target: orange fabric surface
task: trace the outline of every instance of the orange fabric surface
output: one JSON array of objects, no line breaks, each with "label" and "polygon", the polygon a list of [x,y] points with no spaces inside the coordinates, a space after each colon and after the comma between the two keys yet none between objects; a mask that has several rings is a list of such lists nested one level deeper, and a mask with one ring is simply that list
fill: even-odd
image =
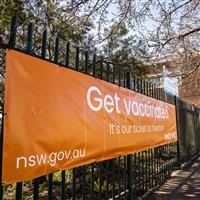
[{"label": "orange fabric surface", "polygon": [[7,184],[20,181],[29,180],[55,171],[72,168],[97,161],[104,160],[173,142],[177,140],[175,106],[163,102],[132,91],[92,77],[28,55],[12,50],[7,50],[6,71],[5,98],[4,134],[3,153],[3,182]]}]

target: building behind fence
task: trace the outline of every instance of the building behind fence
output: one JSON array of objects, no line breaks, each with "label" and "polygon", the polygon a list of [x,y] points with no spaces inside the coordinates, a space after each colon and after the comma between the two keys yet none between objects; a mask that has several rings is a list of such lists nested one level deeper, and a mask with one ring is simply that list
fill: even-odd
[{"label": "building behind fence", "polygon": [[[143,151],[125,156],[121,156],[117,158],[83,166],[69,170],[58,172],[32,180],[14,185],[1,186],[1,199],[69,199],[135,199],[142,196],[152,188],[156,188],[161,185],[170,177],[170,173],[198,154],[200,150],[200,109],[178,99],[174,98],[174,103],[176,107],[177,115],[178,143],[172,143]],[[82,50],[78,47],[71,47],[68,42],[65,47],[65,54],[62,58],[62,63],[60,58],[59,37],[55,38],[55,43],[54,60],[49,60],[46,50],[47,40],[47,33],[45,29],[42,36],[41,51],[39,55],[32,51],[33,37],[33,28],[31,23],[29,26],[27,36],[27,43],[24,49],[16,45],[17,29],[17,23],[16,18],[13,18],[11,28],[10,41],[6,44],[0,44],[2,53],[1,56],[5,55],[5,49],[8,48],[23,52],[66,67],[73,68],[78,71],[118,85],[157,99],[164,100],[164,95],[162,91],[150,82],[145,81],[144,78],[136,77],[127,69],[122,69],[118,66],[108,62],[92,53]],[[1,149],[2,149],[3,135],[1,131]],[[1,151],[1,169],[2,167],[2,150]]]}]

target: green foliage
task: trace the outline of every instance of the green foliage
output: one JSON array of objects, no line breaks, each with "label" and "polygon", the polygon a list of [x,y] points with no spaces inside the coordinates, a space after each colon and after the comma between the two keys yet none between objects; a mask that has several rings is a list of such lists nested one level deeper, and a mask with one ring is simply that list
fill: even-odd
[{"label": "green foliage", "polygon": [[[72,170],[66,170],[65,173],[66,182],[68,183],[72,182],[72,177],[73,175]],[[53,175],[53,178],[54,182],[59,182],[57,183],[61,182],[61,171],[57,172],[56,171]]]},{"label": "green foliage", "polygon": [[118,65],[123,68],[128,68],[136,74],[141,76],[142,75],[146,75],[148,71],[146,70],[148,69],[145,65],[144,58],[148,58],[147,48],[141,38],[138,38],[135,34],[135,36],[130,34],[129,31],[126,26],[123,22],[120,26],[117,24],[105,29],[105,34],[110,36],[107,41],[103,47],[103,52],[107,58]]},{"label": "green foliage", "polygon": [[[34,28],[33,37],[32,52],[40,56],[41,52],[42,33],[46,28],[47,32],[47,56],[49,59],[53,59],[54,54],[55,38],[58,33],[61,40],[60,45],[59,56],[61,60],[64,60],[64,56],[65,52],[65,45],[69,40],[77,44],[82,42],[85,38],[86,33],[89,31],[92,25],[89,18],[87,20],[77,15],[74,11],[68,12],[67,8],[65,4],[61,4],[57,1],[39,0],[8,0],[5,2],[0,4],[0,35],[4,43],[8,43],[10,35],[10,31],[11,21],[14,16],[17,16],[18,22],[16,46],[23,49],[26,48],[26,40],[27,36],[28,24],[32,22]],[[4,84],[3,80],[5,75],[5,52],[2,50],[0,50],[0,72],[2,76],[0,82],[0,94],[3,95]],[[2,104],[2,97],[1,102]]]},{"label": "green foliage", "polygon": [[16,1],[12,0],[8,0],[5,4],[0,5],[1,12],[0,17],[0,31],[2,35],[5,31],[9,31],[10,26],[10,22],[13,16],[17,16],[22,27],[20,30],[22,32],[27,32],[24,26],[33,21],[35,28],[36,32],[41,30],[42,25],[49,31],[51,36],[52,34],[54,37],[56,32],[59,31],[61,38],[65,40],[71,39],[76,42],[83,40],[83,36],[89,29],[91,25],[88,19],[86,24],[83,19],[71,12],[68,13],[65,6],[60,5],[57,1],[52,1],[42,0],[38,1],[34,0],[25,1],[17,0]]},{"label": "green foliage", "polygon": [[[97,181],[94,181],[94,190],[95,192],[99,192],[100,190],[100,181],[98,178]],[[105,192],[107,187],[107,183],[106,180],[104,180],[102,186],[101,190],[103,191],[101,192]],[[109,193],[113,188],[113,185],[112,184],[108,184],[108,189]]]}]

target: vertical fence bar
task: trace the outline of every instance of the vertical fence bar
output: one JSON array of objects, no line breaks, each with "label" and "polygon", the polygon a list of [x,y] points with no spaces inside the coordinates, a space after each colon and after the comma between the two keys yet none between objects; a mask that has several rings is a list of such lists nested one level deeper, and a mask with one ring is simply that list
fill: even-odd
[{"label": "vertical fence bar", "polygon": [[144,79],[143,86],[143,91],[144,89],[143,94],[147,95],[146,94],[146,81]]},{"label": "vertical fence bar", "polygon": [[159,99],[162,100],[162,91],[160,87],[159,90]]},{"label": "vertical fence bar", "polygon": [[179,115],[178,111],[179,113],[179,106],[178,101],[176,96],[174,96],[174,100],[176,112],[176,120],[177,134],[177,138],[178,136],[177,141],[177,166],[179,170],[180,168],[180,164],[181,166],[180,159],[180,153],[179,138],[179,133],[180,135],[179,129],[180,131],[179,126],[179,122],[180,118],[178,117]]},{"label": "vertical fence bar", "polygon": [[69,67],[69,61],[70,47],[70,42],[67,42],[65,54],[65,63],[66,67]]},{"label": "vertical fence bar", "polygon": [[[118,193],[120,199],[121,194],[120,196],[121,190],[121,157],[119,157],[118,160]],[[112,198],[115,199],[115,196]],[[115,179],[114,182],[115,184]],[[114,186],[115,188],[115,185]],[[114,193],[115,195],[115,192]]]},{"label": "vertical fence bar", "polygon": [[141,163],[142,167],[141,165],[142,170],[141,168],[142,176],[142,188],[141,186],[142,190],[142,195],[144,193],[145,187],[144,176],[145,178],[144,167],[144,151],[142,151],[141,154]]},{"label": "vertical fence bar", "polygon": [[100,65],[100,79],[103,79],[103,58],[101,56]]},{"label": "vertical fence bar", "polygon": [[31,22],[28,26],[28,32],[27,36],[26,51],[30,53],[31,53],[32,49],[32,43],[33,29],[33,25]]},{"label": "vertical fence bar", "polygon": [[157,86],[153,85],[153,94],[155,99],[157,99],[156,87]]},{"label": "vertical fence bar", "polygon": [[0,143],[0,200],[4,199],[3,198],[3,192],[2,177],[2,169],[3,153],[3,140],[4,124],[4,119],[5,115],[4,110],[4,101],[3,99],[3,103],[2,107],[3,111],[2,113],[1,128]]},{"label": "vertical fence bar", "polygon": [[118,65],[118,80],[119,78],[118,82],[118,86],[121,86],[121,69]]},{"label": "vertical fence bar", "polygon": [[151,86],[151,97],[154,97],[154,88],[152,83]]},{"label": "vertical fence bar", "polygon": [[148,170],[147,168],[148,164],[147,166],[148,162],[147,155],[147,150],[145,150],[145,193],[148,189]]},{"label": "vertical fence bar", "polygon": [[110,82],[109,81],[109,78],[110,66],[108,62],[107,66],[106,75],[106,81]]},{"label": "vertical fence bar", "polygon": [[142,94],[145,94],[145,82],[142,78]]},{"label": "vertical fence bar", "polygon": [[162,168],[161,161],[162,151],[162,147],[158,147],[159,154],[158,161],[159,177],[159,186],[161,184],[162,180],[162,170],[161,172]]},{"label": "vertical fence bar", "polygon": [[126,179],[127,167],[127,159],[126,158],[128,157],[124,156],[123,155],[124,161],[123,159],[124,163],[123,175],[124,183],[124,196],[125,198],[123,199],[127,199],[127,193],[126,195],[127,191],[127,183]]},{"label": "vertical fence bar", "polygon": [[[3,193],[2,176],[2,168],[3,152],[3,140],[4,124],[4,119],[5,115],[4,110],[4,99],[3,102],[2,109],[3,107],[2,115],[1,128],[0,145],[0,152],[1,150],[0,155],[0,199],[2,200],[3,198]],[[17,24],[17,18],[15,17],[13,17],[11,24],[11,28],[10,37],[8,45],[8,48],[14,48],[15,46],[16,40]],[[20,192],[22,188],[21,186],[20,190]],[[17,188],[16,191],[17,193]],[[18,185],[19,187],[19,184]],[[20,198],[21,200],[21,197]]]},{"label": "vertical fence bar", "polygon": [[159,86],[159,98],[161,101],[162,97],[161,92],[161,88]]},{"label": "vertical fence bar", "polygon": [[[128,186],[128,182],[127,178],[128,180],[128,175],[127,168],[128,170],[127,165],[127,156],[124,156],[124,185],[125,195],[125,199],[129,198],[129,191],[127,195]],[[125,70],[122,70],[123,76],[124,76],[123,79],[123,87],[126,87],[125,78],[126,75]],[[121,84],[121,72],[120,74],[120,86]]]},{"label": "vertical fence bar", "polygon": [[75,64],[75,68],[78,72],[79,68],[79,55],[80,51],[79,53],[79,47],[76,47],[76,51]]},{"label": "vertical fence bar", "polygon": [[159,99],[159,85],[156,85],[156,87],[157,99]]},{"label": "vertical fence bar", "polygon": [[133,173],[134,180],[134,184],[133,197],[136,198],[136,190],[137,186],[136,188],[137,180],[137,157],[135,152],[133,158],[133,164],[134,162],[133,166],[134,164],[134,175]]},{"label": "vertical fence bar", "polygon": [[133,90],[136,91],[136,78],[137,77],[133,76]]},{"label": "vertical fence bar", "polygon": [[12,19],[11,26],[10,38],[8,44],[8,48],[10,48],[14,49],[16,44],[16,40],[17,26],[17,18],[15,15]]},{"label": "vertical fence bar", "polygon": [[[86,165],[82,166],[82,199],[85,200],[86,196],[85,193],[86,195],[86,166],[84,166]],[[84,69],[84,73],[87,74],[88,72],[88,53],[86,50],[85,55],[85,62],[84,66],[85,64]]]},{"label": "vertical fence bar", "polygon": [[[115,173],[115,169],[116,171],[115,166],[115,159],[112,159],[112,185],[113,187],[112,192],[112,196],[113,200],[115,199],[115,177],[116,179]],[[117,169],[119,170],[119,168]],[[118,172],[119,175],[119,171]]]},{"label": "vertical fence bar", "polygon": [[53,196],[53,191],[52,193],[53,187],[53,174],[52,173],[48,175],[48,200],[52,200]]},{"label": "vertical fence bar", "polygon": [[94,197],[94,163],[92,163],[91,170],[91,199],[95,198]]},{"label": "vertical fence bar", "polygon": [[150,149],[151,157],[151,186],[153,189],[154,185],[154,160],[153,149]]},{"label": "vertical fence bar", "polygon": [[[127,175],[128,179],[127,182],[127,186],[129,191],[128,195],[128,199],[132,200],[132,154],[129,154],[127,157]],[[130,83],[131,79],[131,74],[128,70],[125,74],[126,76],[126,82],[125,80],[126,86],[129,90],[130,89],[131,81]]]},{"label": "vertical fence bar", "polygon": [[86,50],[85,55],[85,66],[84,71],[86,75],[88,72],[88,52]]},{"label": "vertical fence bar", "polygon": [[96,54],[94,54],[93,57],[93,76],[96,77]]},{"label": "vertical fence bar", "polygon": [[165,182],[166,178],[166,156],[165,158],[166,152],[166,145],[164,145],[164,156],[163,169],[163,184]]},{"label": "vertical fence bar", "polygon": [[[53,197],[53,191],[52,193],[53,187],[53,175],[52,173],[48,175],[48,199],[51,200]],[[59,36],[57,36],[55,42],[54,58],[54,62],[57,63],[58,63],[58,56],[59,42]]]},{"label": "vertical fence bar", "polygon": [[140,78],[138,76],[136,79],[136,92],[138,92],[138,94],[140,90],[139,81],[140,83]]},{"label": "vertical fence bar", "polygon": [[102,170],[102,160],[99,164],[99,200],[103,199],[102,198],[102,180],[103,182],[102,178],[103,180],[102,173],[103,173]]},{"label": "vertical fence bar", "polygon": [[124,87],[127,87],[126,80],[126,70],[123,70],[123,83]]},{"label": "vertical fence bar", "polygon": [[157,186],[157,157],[156,159],[157,150],[155,147],[153,152],[154,154],[154,186]]},{"label": "vertical fence bar", "polygon": [[148,160],[148,164],[147,162],[148,168],[148,173],[147,171],[148,175],[147,173],[148,184],[147,182],[148,186],[147,184],[148,189],[152,188],[151,183],[151,154],[150,149],[147,150]]},{"label": "vertical fence bar", "polygon": [[109,198],[109,160],[106,160],[106,200],[110,199]]},{"label": "vertical fence bar", "polygon": [[143,94],[143,81],[141,76],[140,83],[140,93]]},{"label": "vertical fence bar", "polygon": [[55,41],[55,45],[54,56],[54,62],[57,63],[58,63],[59,47],[59,41],[60,39],[58,34]]},{"label": "vertical fence bar", "polygon": [[34,191],[33,198],[35,200],[37,200],[39,197],[39,178],[37,178],[33,180]]},{"label": "vertical fence bar", "polygon": [[139,192],[140,197],[141,195],[142,188],[141,179],[141,152],[139,152],[137,153],[138,165],[138,176],[139,182],[138,180],[139,188],[138,186]]},{"label": "vertical fence bar", "polygon": [[149,81],[148,86],[148,94],[151,98],[152,97],[151,84]]},{"label": "vertical fence bar", "polygon": [[153,98],[157,99],[156,87],[154,83],[153,86]]},{"label": "vertical fence bar", "polygon": [[42,38],[42,46],[41,57],[44,58],[46,57],[46,53],[47,39],[47,30],[44,30]]},{"label": "vertical fence bar", "polygon": [[[29,53],[33,52],[32,51],[32,43],[33,29],[33,25],[31,22],[28,26],[27,40],[26,45],[26,51]],[[37,178],[33,180],[33,187],[34,185],[33,194],[33,199],[35,200],[39,198],[38,196],[39,192],[39,179]]]},{"label": "vertical fence bar", "polygon": [[73,181],[72,186],[72,199],[75,200],[76,198],[76,168],[73,168],[72,172],[73,174],[73,178],[72,183]]},{"label": "vertical fence bar", "polygon": [[147,90],[146,95],[149,96],[149,83],[147,81],[146,88],[146,92]]},{"label": "vertical fence bar", "polygon": [[[164,165],[164,182],[166,180],[167,176],[167,163],[165,158]],[[166,150],[167,146],[166,144],[164,147],[164,155],[168,155],[167,154]]]},{"label": "vertical fence bar", "polygon": [[[92,163],[91,172],[91,199],[95,198],[94,197],[94,163]],[[96,54],[94,54],[93,57],[93,76],[96,77]]]},{"label": "vertical fence bar", "polygon": [[113,82],[111,83],[115,84],[116,74],[116,67],[117,66],[113,65]]},{"label": "vertical fence bar", "polygon": [[18,182],[20,183],[17,183],[16,188],[16,200],[21,200],[22,198],[22,187],[23,183],[22,182]]},{"label": "vertical fence bar", "polygon": [[86,192],[86,166],[84,166],[86,165],[82,166],[82,200],[85,200],[86,194],[85,196]]},{"label": "vertical fence bar", "polygon": [[[61,200],[64,200],[65,198],[65,170],[61,171]],[[55,55],[54,60],[57,64],[58,63],[59,49],[59,42],[60,40],[59,35],[57,35],[55,43]]]},{"label": "vertical fence bar", "polygon": [[[167,173],[169,176],[170,172],[170,161],[168,161],[167,164]],[[170,155],[169,150],[169,144],[167,144],[167,150],[166,148],[167,154],[170,158],[169,153]]]},{"label": "vertical fence bar", "polygon": [[[156,175],[156,182],[157,180],[156,186],[158,186],[160,180],[159,169],[159,156],[160,158],[159,153],[159,147],[154,148],[156,149],[156,172],[157,170]],[[157,94],[158,94],[158,93],[157,92]]]},{"label": "vertical fence bar", "polygon": [[[47,36],[47,31],[46,29],[43,33],[42,40],[42,44],[41,57],[44,58],[46,57],[46,52]],[[33,180],[34,191],[33,198],[35,200],[37,200],[39,197],[39,182],[40,178],[36,178],[36,179]],[[29,45],[29,49],[30,48],[29,50],[31,50],[30,46],[31,46],[33,45]],[[44,175],[45,179],[46,177]],[[43,177],[41,178],[42,180],[43,178]],[[30,39],[29,40],[30,42]]]},{"label": "vertical fence bar", "polygon": [[65,170],[61,171],[61,200],[64,200],[65,198]]},{"label": "vertical fence bar", "polygon": [[140,93],[142,93],[142,76],[140,79]]},{"label": "vertical fence bar", "polygon": [[[11,29],[10,38],[8,46],[9,48],[13,48],[14,49],[16,44],[16,40],[17,28],[17,17],[15,17],[17,16],[13,17],[11,24]],[[22,187],[23,183],[22,182],[18,182],[20,183],[17,183],[16,188],[16,200],[21,200],[22,198]]]}]

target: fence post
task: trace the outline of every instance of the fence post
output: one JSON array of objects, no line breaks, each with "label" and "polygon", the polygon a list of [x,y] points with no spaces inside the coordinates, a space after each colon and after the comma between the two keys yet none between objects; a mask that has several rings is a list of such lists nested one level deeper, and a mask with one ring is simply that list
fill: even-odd
[{"label": "fence post", "polygon": [[69,61],[70,47],[70,42],[67,42],[65,56],[66,54],[65,59],[65,63],[66,67],[69,67]]},{"label": "fence post", "polygon": [[32,43],[33,29],[33,25],[31,22],[28,26],[27,42],[26,47],[26,51],[30,53],[31,53],[32,49]]},{"label": "fence post", "polygon": [[0,145],[0,200],[4,199],[3,198],[3,193],[2,178],[2,169],[3,153],[3,137],[4,121],[4,102],[2,106],[3,108],[2,115],[1,126]]},{"label": "fence post", "polygon": [[8,48],[10,48],[14,49],[15,47],[16,40],[17,26],[17,17],[16,16],[12,18],[11,27],[10,38],[8,44]]},{"label": "fence post", "polygon": [[[127,176],[128,178],[127,183],[127,187],[129,192],[128,193],[128,199],[132,200],[132,156],[131,154],[127,156]],[[131,76],[130,78],[131,75],[129,71],[127,71],[126,74],[126,85],[129,90],[131,86],[130,82],[131,80],[130,81]]]},{"label": "fence post", "polygon": [[[2,169],[3,153],[3,140],[4,124],[4,115],[5,117],[4,108],[4,100],[3,98],[2,111],[2,118],[1,125],[0,142],[0,199],[2,200],[3,198],[3,193],[2,176]],[[11,26],[10,37],[8,44],[8,48],[15,48],[16,39],[17,25],[17,18],[16,16],[12,18]],[[16,193],[16,199],[21,199],[22,195],[22,188],[21,183],[18,183],[17,186],[17,190],[20,184],[20,187],[18,193],[17,195]]]},{"label": "fence post", "polygon": [[78,72],[79,68],[79,55],[80,51],[78,46],[76,47],[76,51],[75,64],[75,68]]},{"label": "fence post", "polygon": [[46,53],[47,41],[47,30],[45,30],[43,31],[42,40],[42,44],[41,53],[41,57],[44,58],[46,57]]},{"label": "fence post", "polygon": [[193,123],[194,127],[195,139],[195,154],[197,155],[199,153],[198,150],[198,137],[197,134],[198,136],[198,131],[197,126],[198,128],[197,123],[197,111],[195,106],[193,105],[192,104],[193,110]]},{"label": "fence post", "polygon": [[179,109],[179,104],[176,96],[174,96],[175,109],[176,113],[176,120],[177,134],[177,166],[179,170],[180,168],[180,151],[179,140],[180,136],[179,133],[180,135],[179,124],[179,119],[178,115]]}]

